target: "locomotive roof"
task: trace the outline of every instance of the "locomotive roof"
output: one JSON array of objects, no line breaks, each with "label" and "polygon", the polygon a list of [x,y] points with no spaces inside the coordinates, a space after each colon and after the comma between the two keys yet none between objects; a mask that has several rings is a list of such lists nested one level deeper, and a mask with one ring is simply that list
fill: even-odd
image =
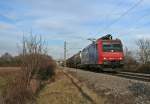
[{"label": "locomotive roof", "polygon": [[103,39],[99,38],[96,42],[100,41],[113,42],[121,42],[121,40],[119,39]]},{"label": "locomotive roof", "polygon": [[83,49],[83,50],[94,44],[97,44],[97,42],[93,42],[84,48]]},{"label": "locomotive roof", "polygon": [[111,40],[101,40],[103,41],[107,41],[114,42],[118,42],[119,41],[120,42],[122,40],[118,39],[115,39]]},{"label": "locomotive roof", "polygon": [[110,34],[108,34],[100,38],[98,38],[96,42],[100,40],[105,41],[121,41],[121,40],[117,38],[115,39],[112,38],[114,37]]}]

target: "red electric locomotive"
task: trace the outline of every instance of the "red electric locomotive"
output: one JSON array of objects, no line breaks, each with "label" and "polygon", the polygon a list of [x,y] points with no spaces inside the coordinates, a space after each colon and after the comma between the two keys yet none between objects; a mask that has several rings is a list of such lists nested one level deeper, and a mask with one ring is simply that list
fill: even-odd
[{"label": "red electric locomotive", "polygon": [[[81,57],[78,57],[80,61],[80,62],[78,61],[78,65],[76,65],[76,67],[79,66],[77,67],[84,68],[95,69],[100,70],[100,69],[104,71],[116,71],[121,67],[123,67],[123,62],[124,58],[123,49],[122,43],[120,39],[112,39],[112,36],[108,34],[108,35],[105,36],[100,38],[96,41],[89,45],[80,52],[80,55],[78,54],[73,56],[79,56]],[[76,60],[74,60],[73,64],[74,63],[76,63]],[[71,57],[73,58],[75,59],[75,57]],[[68,59],[67,61],[69,61]],[[73,65],[72,67],[74,67]]]},{"label": "red electric locomotive", "polygon": [[102,65],[103,69],[104,67],[106,71],[106,67],[111,68],[112,68],[113,72],[115,67],[116,68],[123,67],[123,58],[124,60],[123,48],[121,40],[117,39],[113,40],[112,39],[111,35],[107,35],[106,37],[111,37],[107,39],[108,38],[104,39],[106,38],[103,39],[103,38],[98,39],[97,43],[98,47],[97,46],[98,50],[97,48],[98,54],[98,64],[101,65]]}]

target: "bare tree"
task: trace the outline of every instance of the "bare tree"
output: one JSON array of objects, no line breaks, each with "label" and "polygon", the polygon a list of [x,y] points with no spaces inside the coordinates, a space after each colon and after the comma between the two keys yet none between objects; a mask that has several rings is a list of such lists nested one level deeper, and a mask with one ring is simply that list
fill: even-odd
[{"label": "bare tree", "polygon": [[132,52],[130,51],[129,50],[126,46],[125,48],[125,58],[133,57],[132,56]]},{"label": "bare tree", "polygon": [[131,70],[132,67],[136,65],[137,61],[136,63],[136,60],[133,55],[133,52],[127,49],[129,48],[125,47],[125,52],[124,50],[125,54],[125,62],[127,70]]},{"label": "bare tree", "polygon": [[148,63],[149,61],[150,63],[150,39],[140,39],[136,41],[137,47],[138,45],[138,51],[140,62],[142,62],[144,64]]},{"label": "bare tree", "polygon": [[34,101],[34,95],[38,89],[39,89],[41,84],[40,82],[46,77],[47,79],[51,77],[52,79],[55,72],[55,63],[50,56],[47,55],[47,49],[44,42],[41,37],[33,36],[32,35],[29,37],[23,37],[22,46],[22,51],[20,56],[21,58],[21,72],[19,72],[12,82],[8,83],[8,85],[6,89],[2,95],[3,95],[3,98],[4,104],[30,104],[30,102]]},{"label": "bare tree", "polygon": [[42,62],[43,60],[42,59],[45,54],[46,57],[47,53],[47,49],[48,48],[44,47],[44,42],[41,37],[32,36],[32,35],[28,38],[23,37],[22,46],[23,44],[22,48],[23,46],[22,51],[22,64],[21,68],[23,73],[23,75],[25,82],[26,86],[28,87],[30,83],[31,79],[37,75],[39,71],[41,66],[42,66],[43,62]]}]

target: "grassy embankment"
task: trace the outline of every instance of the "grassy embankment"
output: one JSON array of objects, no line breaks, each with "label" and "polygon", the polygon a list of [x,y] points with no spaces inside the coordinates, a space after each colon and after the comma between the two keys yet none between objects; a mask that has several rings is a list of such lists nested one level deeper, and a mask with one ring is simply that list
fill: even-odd
[{"label": "grassy embankment", "polygon": [[[55,81],[49,84],[45,84],[47,85],[40,91],[38,96],[37,99],[37,103],[40,104],[96,104],[98,103],[94,102],[90,99],[88,95],[81,93],[81,92],[72,82],[69,78],[62,73],[60,73],[56,75],[56,77]],[[99,99],[99,103],[98,104],[104,104],[103,101],[104,100]],[[93,92],[90,92],[90,90],[88,90],[89,94],[92,95],[93,95]]]}]

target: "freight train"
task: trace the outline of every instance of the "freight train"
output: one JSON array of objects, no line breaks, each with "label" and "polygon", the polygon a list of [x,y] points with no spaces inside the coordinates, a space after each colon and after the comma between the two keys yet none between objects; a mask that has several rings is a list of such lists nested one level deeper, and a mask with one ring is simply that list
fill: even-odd
[{"label": "freight train", "polygon": [[88,69],[87,68],[90,70],[91,69],[96,69],[98,71],[116,71],[122,67],[123,67],[124,63],[123,64],[124,56],[123,51],[123,47],[122,43],[120,39],[114,39],[113,40],[112,35],[108,34],[108,35],[102,37],[93,42],[81,51],[71,57],[66,60],[66,63],[67,67],[78,68]]}]

